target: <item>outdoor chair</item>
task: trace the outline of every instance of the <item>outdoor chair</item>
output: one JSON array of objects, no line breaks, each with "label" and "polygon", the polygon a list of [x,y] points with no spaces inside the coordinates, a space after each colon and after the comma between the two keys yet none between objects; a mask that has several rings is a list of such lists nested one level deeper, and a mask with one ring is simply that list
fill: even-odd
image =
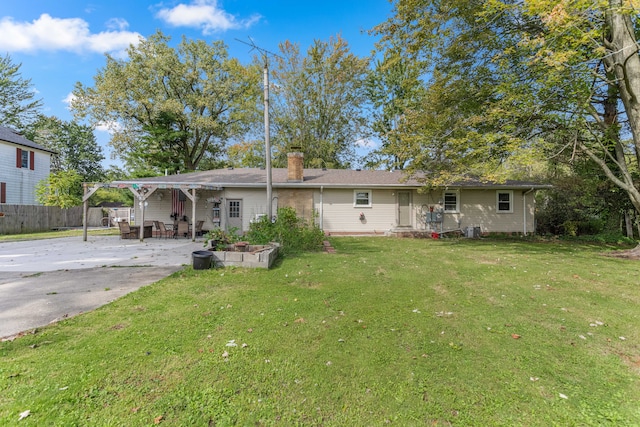
[{"label": "outdoor chair", "polygon": [[158,232],[160,237],[164,236],[165,238],[169,237],[173,237],[174,231],[172,230],[168,230],[165,226],[164,222],[156,221],[154,221],[154,224]]},{"label": "outdoor chair", "polygon": [[195,235],[197,236],[201,236],[203,235],[203,231],[202,229],[204,222],[203,220],[200,220],[196,222],[195,229]]},{"label": "outdoor chair", "polygon": [[188,237],[189,231],[189,225],[187,221],[178,221],[177,225],[177,229],[175,232],[175,236],[184,237]]},{"label": "outdoor chair", "polygon": [[120,221],[122,222],[118,222],[120,233],[120,237],[121,239],[125,239],[138,238],[139,236],[139,228],[131,228],[128,222],[124,221]]}]

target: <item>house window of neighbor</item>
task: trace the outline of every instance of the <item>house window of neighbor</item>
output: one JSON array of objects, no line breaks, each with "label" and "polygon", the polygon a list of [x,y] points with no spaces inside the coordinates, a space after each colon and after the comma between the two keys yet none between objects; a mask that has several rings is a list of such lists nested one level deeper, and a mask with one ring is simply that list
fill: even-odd
[{"label": "house window of neighbor", "polygon": [[513,213],[513,191],[497,191],[497,213]]},{"label": "house window of neighbor", "polygon": [[369,190],[356,190],[354,193],[354,206],[357,207],[370,207],[371,205],[371,191]]},{"label": "house window of neighbor", "polygon": [[444,195],[444,211],[447,212],[457,212],[459,211],[458,200],[459,202],[458,193],[456,192],[445,192]]},{"label": "house window of neighbor", "polygon": [[21,168],[28,168],[29,166],[29,151],[25,150],[22,150],[21,153]]}]

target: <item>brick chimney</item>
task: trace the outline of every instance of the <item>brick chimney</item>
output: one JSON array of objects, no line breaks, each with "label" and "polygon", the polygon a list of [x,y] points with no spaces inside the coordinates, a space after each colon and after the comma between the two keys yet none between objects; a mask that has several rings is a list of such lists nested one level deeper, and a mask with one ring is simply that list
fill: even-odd
[{"label": "brick chimney", "polygon": [[303,153],[301,152],[296,151],[288,153],[288,175],[287,182],[303,182],[304,179],[303,174]]}]

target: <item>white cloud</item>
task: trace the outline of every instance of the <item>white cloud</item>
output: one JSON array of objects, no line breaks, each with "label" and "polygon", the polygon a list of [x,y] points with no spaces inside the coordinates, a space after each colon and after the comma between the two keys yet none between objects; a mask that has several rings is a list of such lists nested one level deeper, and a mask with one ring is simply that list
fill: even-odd
[{"label": "white cloud", "polygon": [[355,142],[356,147],[372,149],[374,148],[378,148],[379,144],[377,142],[367,138],[363,138],[356,141]]},{"label": "white cloud", "polygon": [[113,30],[117,30],[122,31],[126,30],[129,26],[129,24],[125,19],[119,18],[112,18],[107,21],[105,25],[108,29]]},{"label": "white cloud", "polygon": [[95,126],[95,130],[100,132],[104,132],[109,134],[111,135],[115,132],[123,130],[123,126],[119,123],[111,121],[112,122],[101,122],[96,124]]},{"label": "white cloud", "polygon": [[127,22],[123,20],[114,20],[110,25],[116,22],[120,29],[92,34],[86,21],[79,18],[55,18],[43,13],[39,18],[31,22],[18,22],[10,17],[0,18],[0,51],[17,52],[59,51],[84,52],[88,51],[100,53],[121,51],[125,49],[131,44],[137,44],[141,35],[136,32],[124,31]]},{"label": "white cloud", "polygon": [[67,104],[67,108],[70,108],[72,102],[76,99],[75,95],[71,92],[69,92],[66,97],[61,101],[66,104]]},{"label": "white cloud", "polygon": [[203,33],[206,34],[233,29],[248,28],[260,19],[261,15],[254,15],[247,19],[239,19],[218,7],[217,0],[195,0],[189,4],[180,4],[170,9],[164,8],[159,11],[156,16],[172,26],[181,27],[193,27],[202,29]]}]

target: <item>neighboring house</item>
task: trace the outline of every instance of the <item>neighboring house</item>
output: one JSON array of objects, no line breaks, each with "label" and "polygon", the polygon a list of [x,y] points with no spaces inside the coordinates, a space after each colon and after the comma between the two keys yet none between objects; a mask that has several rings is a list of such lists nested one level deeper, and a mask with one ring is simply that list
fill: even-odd
[{"label": "neighboring house", "polygon": [[[444,232],[455,230],[482,232],[533,233],[535,228],[535,191],[549,186],[529,182],[511,181],[499,184],[470,181],[424,192],[424,185],[416,180],[408,179],[402,171],[302,169],[302,153],[290,153],[288,169],[272,169],[272,210],[274,214],[279,207],[290,206],[295,208],[299,216],[314,220],[327,234]],[[204,230],[219,226],[226,229],[235,228],[246,232],[252,220],[267,213],[266,170],[257,168],[241,169],[230,168],[126,181],[118,181],[107,185],[114,187],[129,188],[139,197],[135,207],[135,219],[158,220],[166,223],[186,216],[189,222],[205,221]]]},{"label": "neighboring house", "polygon": [[35,205],[40,204],[36,201],[35,188],[39,181],[47,178],[50,172],[51,157],[54,152],[25,138],[11,129],[0,125],[0,203],[20,205]]}]

